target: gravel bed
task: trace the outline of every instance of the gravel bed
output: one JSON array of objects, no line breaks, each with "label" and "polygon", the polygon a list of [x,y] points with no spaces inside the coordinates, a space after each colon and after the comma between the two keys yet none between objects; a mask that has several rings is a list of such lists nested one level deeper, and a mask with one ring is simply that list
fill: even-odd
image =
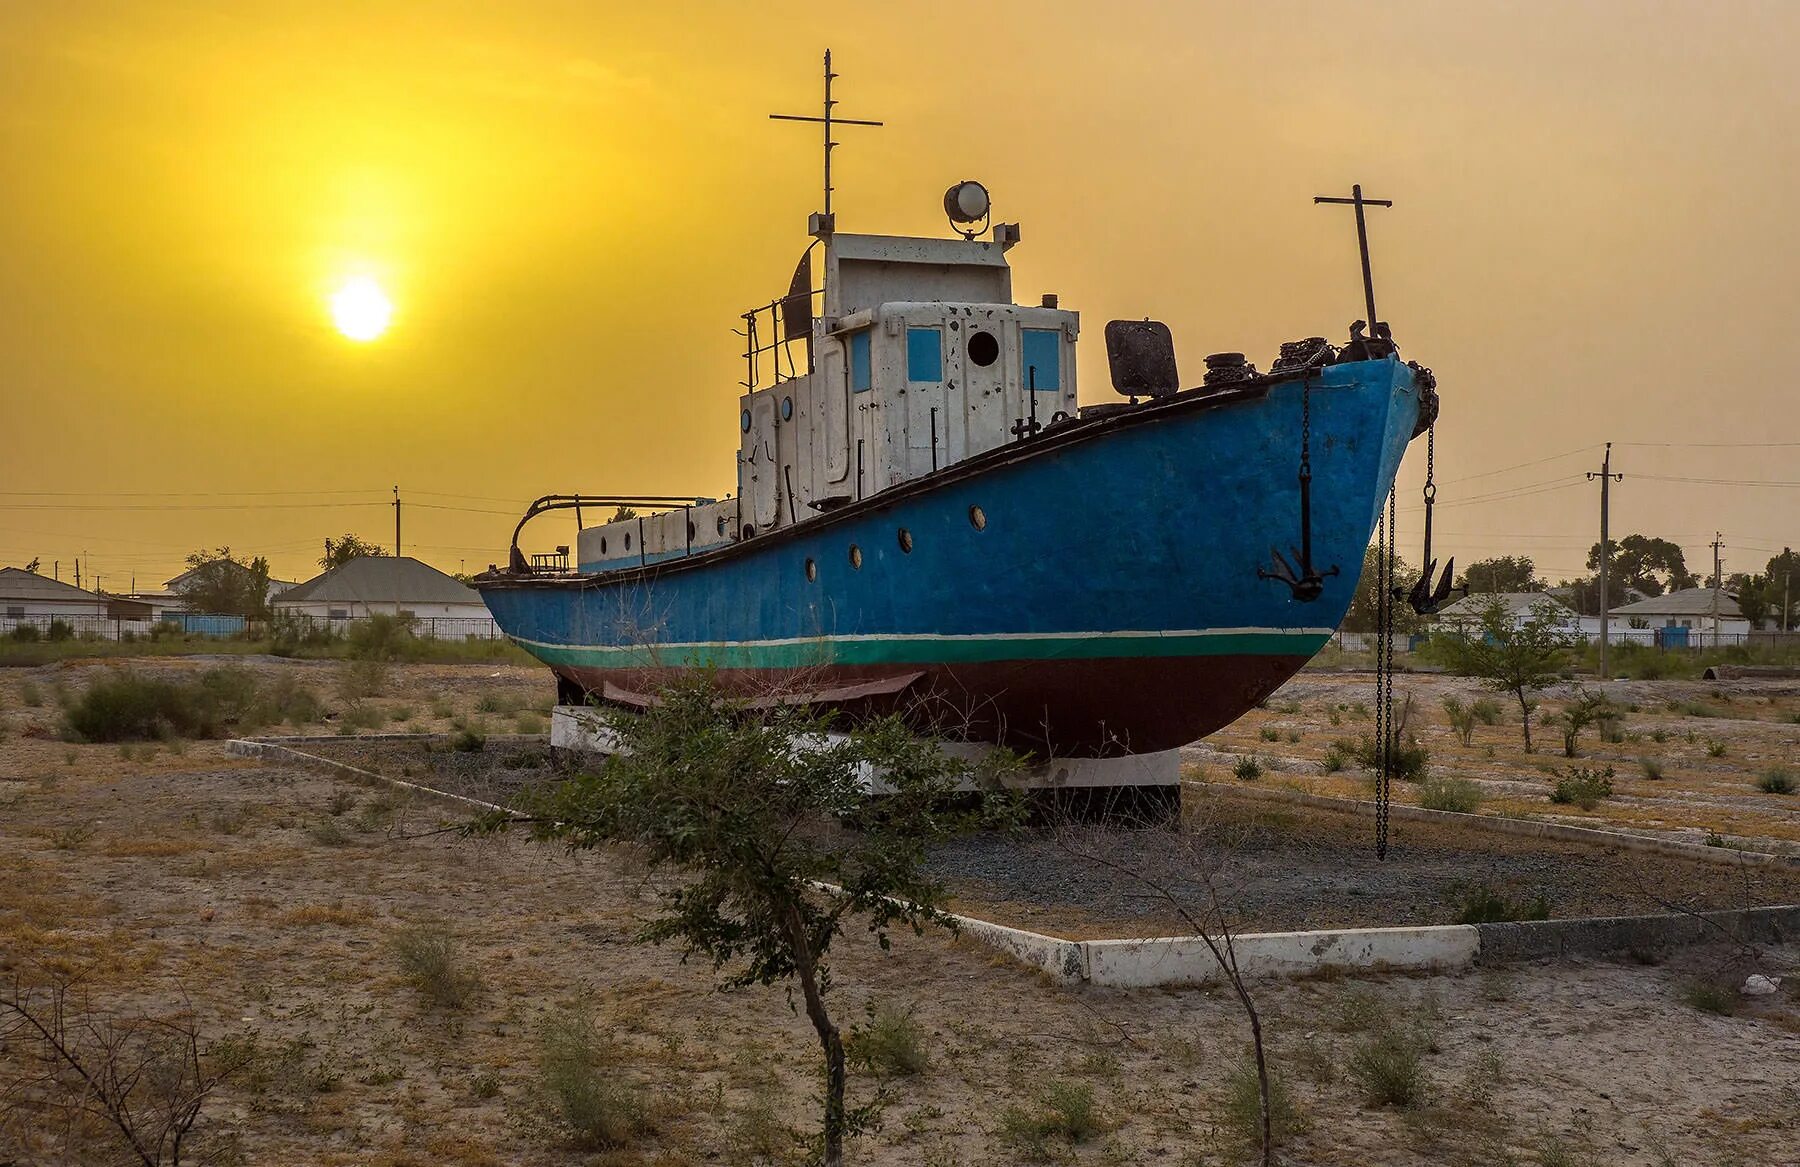
[{"label": "gravel bed", "polygon": [[[928,864],[952,890],[955,911],[1073,938],[1185,934],[1192,931],[1168,897],[1199,918],[1209,912],[1208,872],[1232,926],[1244,932],[1454,923],[1473,894],[1484,889],[1521,905],[1542,897],[1552,917],[1623,915],[1800,902],[1800,870],[1739,869],[1569,843],[1521,838],[1466,827],[1396,821],[1391,827],[1392,846],[1385,862],[1375,857],[1371,820],[1303,807],[1272,807],[1188,788],[1184,822],[1179,828],[1129,829],[1084,825],[963,838],[934,848]],[[308,751],[369,770],[504,805],[515,803],[523,792],[566,777],[571,763],[538,743],[491,744],[479,752],[457,752],[444,743],[347,741],[309,745]]]},{"label": "gravel bed", "polygon": [[1800,902],[1800,873],[1790,869],[1748,870],[1436,824],[1394,822],[1387,860],[1375,858],[1372,820],[1323,810],[1262,806],[1188,789],[1186,822],[1178,829],[1126,830],[1079,826],[1016,837],[965,838],[935,849],[932,866],[955,890],[959,911],[1074,938],[1181,934],[1193,931],[1169,898],[1200,919],[1210,910],[1208,875],[1233,926],[1247,932],[1455,923],[1473,893],[1485,888],[1518,904],[1542,898],[1553,918],[1647,914],[1682,908],[1703,909]]}]

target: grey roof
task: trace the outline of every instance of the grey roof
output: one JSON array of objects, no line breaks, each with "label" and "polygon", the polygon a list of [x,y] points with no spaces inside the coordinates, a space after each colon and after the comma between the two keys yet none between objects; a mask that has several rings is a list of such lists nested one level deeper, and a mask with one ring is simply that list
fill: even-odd
[{"label": "grey roof", "polygon": [[482,604],[479,594],[448,575],[411,557],[360,556],[280,594],[274,601],[277,605],[308,602],[339,602],[421,604]]},{"label": "grey roof", "polygon": [[[1709,616],[1713,615],[1715,589],[1697,587],[1680,590],[1611,609],[1610,614],[1616,616],[1647,616],[1660,615]],[[1731,591],[1719,590],[1717,594],[1717,611],[1721,618],[1744,619],[1735,595]]]},{"label": "grey roof", "polygon": [[104,601],[105,597],[60,581],[14,567],[0,568],[0,598],[50,601],[95,603]]},{"label": "grey roof", "polygon": [[1492,593],[1472,592],[1440,610],[1439,616],[1455,619],[1480,619],[1492,603],[1499,601],[1511,615],[1529,617],[1537,605],[1547,604],[1558,609],[1558,614],[1573,617],[1577,614],[1553,595],[1543,592],[1513,593]]}]

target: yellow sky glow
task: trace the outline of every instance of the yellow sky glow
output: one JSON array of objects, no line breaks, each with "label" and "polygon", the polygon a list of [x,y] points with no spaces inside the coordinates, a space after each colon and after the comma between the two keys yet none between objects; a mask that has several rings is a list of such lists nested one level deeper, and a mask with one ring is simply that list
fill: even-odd
[{"label": "yellow sky glow", "polygon": [[[451,571],[501,560],[514,516],[530,497],[557,491],[723,494],[733,488],[740,312],[783,291],[820,198],[816,135],[765,115],[814,111],[823,38],[815,4],[613,6],[541,0],[513,5],[13,5],[0,8],[0,390],[8,439],[0,466],[0,563],[83,561],[109,588],[160,583],[203,545],[268,555],[278,576],[306,579],[326,537],[352,531],[385,541],[393,482],[406,500],[407,549]],[[1788,46],[1800,42],[1800,6],[1745,2],[1665,6],[1401,2],[1346,10],[1323,0],[1235,6],[1152,0],[1120,6],[996,0],[973,25],[960,8],[838,7],[829,23],[845,115],[887,123],[840,135],[837,208],[843,229],[945,235],[941,191],[968,177],[992,190],[995,218],[1024,224],[1013,260],[1020,303],[1051,291],[1083,315],[1082,399],[1108,400],[1101,330],[1107,318],[1156,316],[1172,326],[1185,378],[1197,383],[1206,352],[1242,349],[1265,368],[1283,339],[1342,335],[1362,310],[1351,216],[1310,202],[1358,182],[1396,207],[1370,212],[1378,299],[1404,350],[1441,379],[1439,555],[1531,554],[1551,579],[1578,574],[1595,529],[1600,443],[1615,440],[1614,529],[1676,539],[1698,566],[1722,529],[1728,570],[1752,570],[1799,535],[1795,464],[1796,405],[1779,357],[1800,311],[1800,138]],[[1422,448],[1401,474],[1402,544],[1415,560]],[[362,275],[394,309],[392,328],[365,287],[347,328],[336,303]],[[545,519],[540,542],[569,542],[569,530]]]}]

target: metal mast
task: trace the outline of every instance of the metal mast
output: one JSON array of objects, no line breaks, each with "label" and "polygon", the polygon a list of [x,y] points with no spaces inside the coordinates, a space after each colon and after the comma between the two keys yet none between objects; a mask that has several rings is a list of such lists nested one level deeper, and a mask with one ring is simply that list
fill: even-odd
[{"label": "metal mast", "polygon": [[1588,472],[1587,478],[1591,481],[1597,478],[1601,481],[1600,554],[1599,570],[1600,634],[1599,672],[1602,683],[1608,679],[1609,602],[1608,581],[1608,564],[1610,559],[1609,528],[1609,489],[1611,481],[1622,480],[1623,475],[1610,473],[1610,453],[1612,442],[1607,442],[1601,472]]},{"label": "metal mast", "polygon": [[834,127],[847,125],[864,126],[882,126],[882,121],[843,118],[835,116],[833,110],[837,102],[832,95],[832,82],[838,75],[832,71],[832,56],[829,49],[824,52],[823,116],[769,114],[770,119],[822,124],[823,130],[823,204],[824,226],[828,231],[834,226],[832,219],[832,151],[838,144],[832,137]]}]

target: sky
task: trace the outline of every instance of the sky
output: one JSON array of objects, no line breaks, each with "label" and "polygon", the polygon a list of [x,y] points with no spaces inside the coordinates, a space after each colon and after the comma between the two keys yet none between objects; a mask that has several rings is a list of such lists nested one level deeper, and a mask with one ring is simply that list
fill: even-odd
[{"label": "sky", "polygon": [[[1783,3],[1018,3],[883,5],[561,3],[101,4],[64,1],[0,7],[0,564],[84,565],[109,590],[156,587],[202,546],[267,555],[278,578],[309,578],[326,537],[349,531],[390,544],[398,485],[406,551],[453,572],[500,560],[522,504],[550,491],[721,495],[734,489],[740,313],[783,292],[820,199],[817,132],[766,115],[817,111],[821,51],[834,49],[841,114],[886,122],[839,136],[836,207],[841,230],[946,235],[940,195],[955,180],[979,178],[1024,239],[1012,254],[1019,303],[1051,291],[1083,315],[1082,400],[1111,400],[1100,329],[1108,318],[1152,315],[1171,324],[1186,379],[1197,384],[1206,352],[1242,349],[1265,369],[1283,339],[1342,335],[1362,308],[1351,214],[1310,202],[1358,183],[1396,206],[1369,212],[1377,301],[1407,356],[1436,370],[1444,407],[1437,437],[1440,555],[1530,554],[1551,580],[1578,575],[1597,532],[1601,445],[1614,441],[1613,531],[1675,539],[1698,567],[1721,531],[1727,571],[1753,570],[1800,537],[1800,411],[1787,367],[1800,301],[1800,88],[1791,81],[1800,6]],[[334,329],[328,297],[355,277],[373,278],[393,301],[392,326],[377,341],[354,343]],[[1416,560],[1422,441],[1400,478],[1403,553]],[[545,518],[539,545],[571,538]]]}]

